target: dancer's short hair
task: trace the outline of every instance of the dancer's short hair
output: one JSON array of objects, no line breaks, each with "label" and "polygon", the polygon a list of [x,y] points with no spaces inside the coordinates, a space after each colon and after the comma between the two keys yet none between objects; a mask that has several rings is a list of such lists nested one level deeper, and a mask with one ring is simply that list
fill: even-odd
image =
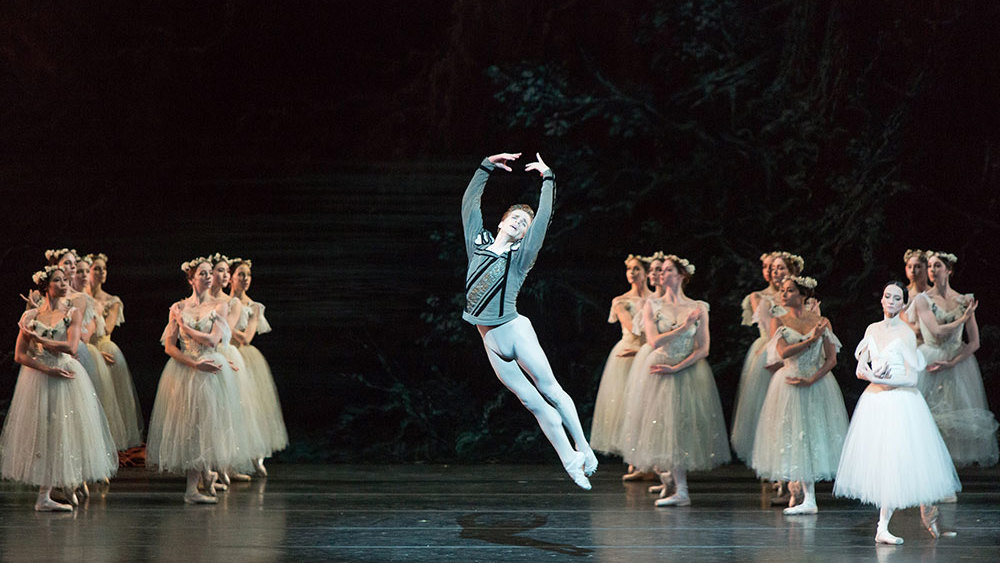
[{"label": "dancer's short hair", "polygon": [[515,211],[520,210],[528,214],[529,218],[533,220],[535,214],[533,209],[529,205],[525,204],[514,204],[509,207],[504,213],[501,219],[501,221],[507,218],[508,215]]}]

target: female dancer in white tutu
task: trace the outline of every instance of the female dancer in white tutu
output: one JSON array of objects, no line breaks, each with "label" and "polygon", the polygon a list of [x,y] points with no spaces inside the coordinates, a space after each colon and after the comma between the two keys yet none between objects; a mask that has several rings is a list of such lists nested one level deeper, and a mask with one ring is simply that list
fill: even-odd
[{"label": "female dancer in white tutu", "polygon": [[[583,432],[573,400],[558,383],[529,320],[516,312],[516,296],[541,247],[551,217],[555,188],[554,174],[537,154],[537,161],[527,165],[524,170],[537,172],[543,177],[537,217],[527,205],[513,205],[502,217],[496,236],[484,229],[480,201],[489,177],[497,168],[511,172],[507,163],[517,159],[521,154],[502,153],[484,159],[471,180],[463,196],[462,215],[468,263],[464,320],[476,326],[482,338],[490,362],[501,382],[516,395],[537,420],[541,429],[556,450],[566,471],[578,486],[585,489],[592,488],[586,475],[596,471],[598,461]],[[576,448],[569,441],[564,426],[573,438]]]},{"label": "female dancer in white tutu", "polygon": [[633,423],[639,427],[635,439],[626,445],[625,459],[637,468],[650,469],[657,467],[670,470],[675,487],[674,495],[656,500],[656,506],[687,506],[691,504],[687,484],[687,471],[711,469],[731,460],[723,412],[712,372],[706,360],[710,348],[708,304],[688,298],[682,290],[695,271],[694,265],[674,255],[665,257],[661,278],[665,292],[657,320],[648,319],[645,325],[646,339],[654,349],[643,362],[643,369],[649,374],[640,382],[642,402]]},{"label": "female dancer in white tutu", "polygon": [[86,292],[95,299],[104,334],[95,333],[92,339],[102,354],[112,359],[108,366],[113,384],[117,406],[122,418],[125,436],[123,449],[141,445],[144,425],[138,397],[128,365],[121,350],[111,339],[112,332],[125,321],[123,301],[118,297],[107,293],[103,288],[107,280],[108,264],[108,257],[102,253],[86,255],[83,260],[90,264],[90,273]]},{"label": "female dancer in white tutu", "polygon": [[900,282],[890,282],[884,286],[881,301],[885,320],[869,325],[855,352],[858,363],[856,374],[859,379],[870,381],[856,406],[844,444],[833,491],[835,495],[854,498],[879,507],[880,513],[875,539],[877,543],[902,544],[904,540],[889,532],[888,526],[894,510],[921,505],[927,528],[934,537],[938,536],[935,502],[962,489],[948,452],[925,401],[916,388],[918,373],[926,365],[912,331],[899,316],[908,299],[906,288]]},{"label": "female dancer in white tutu", "polygon": [[[911,310],[915,310],[924,342],[919,348],[927,360],[927,368],[921,373],[918,385],[928,404],[956,466],[960,467],[976,464],[991,466],[998,462],[997,422],[989,408],[979,367],[974,355],[979,346],[979,332],[975,314],[978,303],[971,294],[961,294],[950,287],[950,278],[957,259],[952,253],[928,252],[928,264],[933,287],[918,295]],[[968,340],[963,342],[963,331]]]},{"label": "female dancer in white tutu", "polygon": [[930,282],[928,276],[928,266],[927,253],[919,249],[908,249],[904,255],[905,274],[908,280],[908,307],[904,309],[900,316],[911,328],[915,332],[918,344],[923,342],[919,327],[919,321],[913,308],[917,295],[926,291],[930,288]]},{"label": "female dancer in white tutu", "polygon": [[[244,360],[257,392],[259,403],[257,416],[267,444],[268,456],[285,448],[289,442],[276,387],[269,365],[264,357],[252,343],[255,335],[271,332],[271,328],[266,318],[264,305],[251,299],[247,292],[252,281],[251,260],[235,259],[231,263],[231,288],[230,297],[240,302],[240,314],[233,331],[233,342]],[[254,459],[254,466],[258,476],[266,478],[267,472],[263,464],[263,457]]]},{"label": "female dancer in white tutu", "polygon": [[749,293],[741,302],[742,316],[742,325],[747,326],[757,326],[759,335],[747,352],[741,373],[734,407],[732,429],[730,438],[733,449],[739,459],[746,461],[751,453],[759,414],[771,377],[771,372],[766,365],[766,354],[762,353],[765,345],[770,339],[770,318],[777,294],[777,283],[772,284],[771,265],[776,254],[772,252],[761,255],[762,275],[768,286],[762,290]]},{"label": "female dancer in white tutu", "polygon": [[645,262],[639,257],[631,254],[625,259],[626,279],[630,285],[629,291],[616,297],[612,301],[608,323],[620,323],[622,337],[609,354],[601,379],[595,403],[590,442],[592,448],[608,454],[621,455],[622,449],[618,441],[624,413],[624,395],[628,374],[635,355],[645,339],[633,333],[633,325],[639,321],[643,302],[649,293],[646,287],[647,270]]},{"label": "female dancer in white tutu", "polygon": [[[71,511],[73,507],[52,500],[50,494],[53,487],[61,487],[68,491],[87,482],[106,480],[115,473],[118,463],[114,442],[92,384],[80,363],[72,357],[81,346],[79,334],[83,313],[64,298],[69,290],[69,277],[57,266],[49,266],[32,276],[41,296],[37,306],[23,313],[19,325],[20,330],[15,347],[15,361],[22,365],[0,437],[0,471],[3,477],[39,487],[35,511]],[[71,503],[75,504],[75,494],[67,491]]]},{"label": "female dancer in white tutu", "polygon": [[[248,463],[252,464],[269,453],[260,420],[262,412],[253,377],[238,349],[232,343],[232,327],[237,324],[241,315],[242,305],[240,301],[226,294],[224,290],[229,287],[231,278],[229,258],[217,252],[209,258],[212,265],[212,281],[208,299],[228,312],[224,338],[217,344],[217,350],[224,355],[236,374],[234,380],[237,386],[242,407],[244,425],[237,430],[241,439],[240,448]],[[228,468],[219,468],[221,481],[228,486],[231,478],[240,481],[248,481],[252,478],[247,474]]]},{"label": "female dancer in white tutu", "polygon": [[[623,393],[623,408],[622,419],[615,442],[621,446],[623,458],[627,440],[635,439],[639,428],[630,426],[630,412],[637,412],[641,404],[640,390],[637,383],[649,376],[648,371],[642,372],[643,362],[653,349],[645,339],[645,318],[655,319],[661,306],[664,293],[661,277],[665,254],[660,250],[645,259],[649,262],[647,284],[650,291],[643,303],[638,317],[633,324],[633,334],[640,339],[641,345],[632,359]],[[630,464],[621,480],[626,481],[657,480],[657,472],[649,470],[640,470]],[[663,485],[654,485],[655,492],[662,491]],[[638,417],[634,420],[638,424]]]},{"label": "female dancer in white tutu", "polygon": [[806,308],[805,300],[813,295],[816,280],[806,277],[791,277],[782,282],[780,300],[787,313],[772,320],[774,335],[767,349],[771,362],[782,361],[782,365],[772,378],[762,409],[750,461],[751,466],[759,477],[774,481],[797,481],[802,483],[803,499],[801,504],[792,507],[795,497],[791,500],[785,514],[814,514],[818,511],[813,483],[823,480],[832,480],[835,476],[848,423],[843,397],[831,370],[836,364],[836,354],[841,345],[833,332],[829,321]]},{"label": "female dancer in white tutu", "polygon": [[[219,342],[230,337],[226,319],[228,308],[210,299],[209,293],[212,277],[212,266],[207,258],[197,258],[181,265],[194,292],[190,297],[171,306],[168,324],[162,336],[165,351],[170,357],[161,375],[149,427],[147,451],[147,462],[161,471],[186,474],[187,487],[184,497],[185,503],[215,503],[218,475],[213,469],[247,466],[249,459],[241,449],[242,409],[233,371],[224,355],[216,350]],[[203,481],[207,495],[198,492],[199,479]]]}]

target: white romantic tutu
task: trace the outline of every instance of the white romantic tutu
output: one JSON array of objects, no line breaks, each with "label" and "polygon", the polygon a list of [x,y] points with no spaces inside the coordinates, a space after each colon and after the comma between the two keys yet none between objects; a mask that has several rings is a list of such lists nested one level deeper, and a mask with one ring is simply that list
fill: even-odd
[{"label": "white romantic tutu", "polygon": [[117,471],[118,461],[115,445],[94,387],[81,364],[65,354],[60,354],[55,365],[74,373],[74,379],[54,377],[28,367],[21,368],[0,439],[0,468],[3,478],[39,486],[70,487],[111,477]]},{"label": "white romantic tutu", "polygon": [[208,352],[199,357],[210,360],[223,367],[216,373],[204,372],[185,366],[171,357],[162,372],[151,417],[147,442],[147,464],[163,471],[183,473],[190,469],[200,470],[230,468],[249,470],[250,456],[243,450],[246,442],[240,398],[233,373],[226,358],[220,352]]},{"label": "white romantic tutu", "polygon": [[658,348],[646,357],[642,365],[646,376],[641,393],[640,414],[641,421],[637,438],[626,453],[625,460],[639,469],[651,469],[655,466],[665,469],[679,466],[689,470],[707,470],[728,462],[731,458],[723,413],[712,371],[706,360],[700,360],[683,371],[670,375],[650,375],[649,369],[651,365],[677,362],[669,358]]},{"label": "white romantic tutu", "polygon": [[733,415],[732,431],[730,439],[733,449],[738,457],[745,461],[749,460],[753,447],[759,417],[769,386],[772,374],[766,367],[767,357],[765,350],[768,340],[763,336],[754,341],[745,358],[738,387],[736,402]]},{"label": "white romantic tutu", "polygon": [[760,416],[749,464],[761,478],[773,481],[802,481],[813,482],[833,479],[836,473],[848,425],[848,419],[842,395],[834,376],[828,373],[811,386],[802,387],[786,384],[786,374],[796,375],[796,370],[783,366],[772,377]]},{"label": "white romantic tutu", "polygon": [[627,452],[631,451],[637,442],[642,424],[641,415],[643,384],[649,376],[648,369],[643,373],[642,369],[646,359],[653,350],[649,343],[643,343],[632,360],[625,384],[622,420],[616,437],[612,438],[611,442],[620,446],[620,455],[624,458]]},{"label": "white romantic tutu", "polygon": [[856,406],[844,444],[833,490],[835,496],[855,498],[881,508],[898,509],[925,504],[932,504],[961,490],[961,485],[948,452],[924,399],[915,388],[897,388],[892,390],[863,393]]},{"label": "white romantic tutu", "polygon": [[[987,403],[981,372],[974,356],[970,356],[953,367],[933,372],[921,371],[918,384],[956,466],[960,467],[976,464],[991,466],[998,462],[997,422]],[[923,344],[918,347],[929,365],[936,361],[948,360],[955,355],[939,347]]]},{"label": "white romantic tutu", "polygon": [[236,368],[233,380],[238,391],[243,414],[243,426],[236,429],[242,433],[243,452],[252,460],[265,457],[270,454],[265,435],[261,422],[261,416],[263,412],[252,372],[246,364],[242,356],[235,346],[228,344],[223,344],[217,348]]},{"label": "white romantic tutu", "polygon": [[259,404],[259,410],[256,414],[267,445],[268,454],[284,449],[288,444],[288,436],[276,387],[269,365],[264,357],[257,348],[251,345],[237,347],[251,375],[256,391]]},{"label": "white romantic tutu", "polygon": [[618,355],[629,349],[636,350],[640,347],[639,339],[631,335],[625,335],[613,348],[609,355],[601,378],[595,404],[589,444],[594,450],[609,454],[622,455],[622,445],[617,441],[620,437],[625,411],[625,395],[629,372],[635,357],[622,357]]},{"label": "white romantic tutu", "polygon": [[108,353],[114,357],[115,363],[108,366],[113,384],[117,404],[123,423],[126,437],[124,447],[119,446],[119,449],[125,449],[141,445],[144,422],[136,391],[128,365],[120,349],[109,337],[105,336],[98,340],[97,346],[101,352]]},{"label": "white romantic tutu", "polygon": [[116,401],[114,385],[109,367],[98,349],[92,344],[85,344],[81,342],[77,347],[77,359],[91,380],[104,414],[115,445],[118,450],[126,449],[126,432],[122,417]]}]

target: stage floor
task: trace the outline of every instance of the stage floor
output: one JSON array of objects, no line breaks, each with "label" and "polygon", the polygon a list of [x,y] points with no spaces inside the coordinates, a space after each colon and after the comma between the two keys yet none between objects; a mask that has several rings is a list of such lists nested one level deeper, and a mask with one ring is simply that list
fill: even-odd
[{"label": "stage floor", "polygon": [[893,518],[892,531],[907,541],[902,547],[876,546],[873,541],[877,511],[852,501],[831,499],[829,482],[818,486],[819,515],[787,517],[769,504],[760,484],[741,464],[689,477],[693,506],[658,510],[645,490],[649,482],[622,484],[620,463],[603,463],[589,492],[577,489],[556,465],[272,465],[270,478],[235,485],[216,505],[189,506],[182,503],[183,480],[135,469],[123,469],[105,496],[95,495],[74,514],[34,513],[34,491],[5,482],[0,488],[0,560],[120,561],[151,560],[180,561],[578,561],[905,561],[1000,560],[1000,472],[996,469],[960,471],[965,490],[955,505],[942,505],[943,526],[957,530],[958,536],[934,541],[922,530],[916,509],[901,511]]}]

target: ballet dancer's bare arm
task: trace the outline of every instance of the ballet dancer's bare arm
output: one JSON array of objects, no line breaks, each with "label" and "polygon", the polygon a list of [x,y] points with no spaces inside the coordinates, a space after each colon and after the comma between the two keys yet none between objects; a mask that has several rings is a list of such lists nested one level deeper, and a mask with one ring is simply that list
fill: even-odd
[{"label": "ballet dancer's bare arm", "polygon": [[979,303],[976,301],[972,301],[961,318],[964,318],[967,341],[953,358],[947,360],[934,362],[927,367],[927,371],[934,372],[953,367],[960,362],[973,355],[980,347],[980,342],[978,326],[974,313],[974,310]]},{"label": "ballet dancer's bare arm", "polygon": [[[835,367],[837,362],[836,353],[836,348],[830,339],[823,338],[823,346],[825,358],[824,362],[816,372],[807,378],[786,377],[786,383],[791,385],[807,387],[812,385],[818,381],[828,373]],[[818,329],[816,332],[822,336],[826,330],[830,330],[828,321],[824,317],[823,321],[826,321],[826,327],[821,333]]]},{"label": "ballet dancer's bare arm", "polygon": [[654,364],[650,369],[650,373],[656,375],[667,375],[677,373],[689,367],[695,363],[708,357],[710,348],[709,316],[707,311],[698,306],[699,314],[695,317],[698,321],[698,325],[695,337],[694,347],[689,355],[673,366],[665,364]]}]

